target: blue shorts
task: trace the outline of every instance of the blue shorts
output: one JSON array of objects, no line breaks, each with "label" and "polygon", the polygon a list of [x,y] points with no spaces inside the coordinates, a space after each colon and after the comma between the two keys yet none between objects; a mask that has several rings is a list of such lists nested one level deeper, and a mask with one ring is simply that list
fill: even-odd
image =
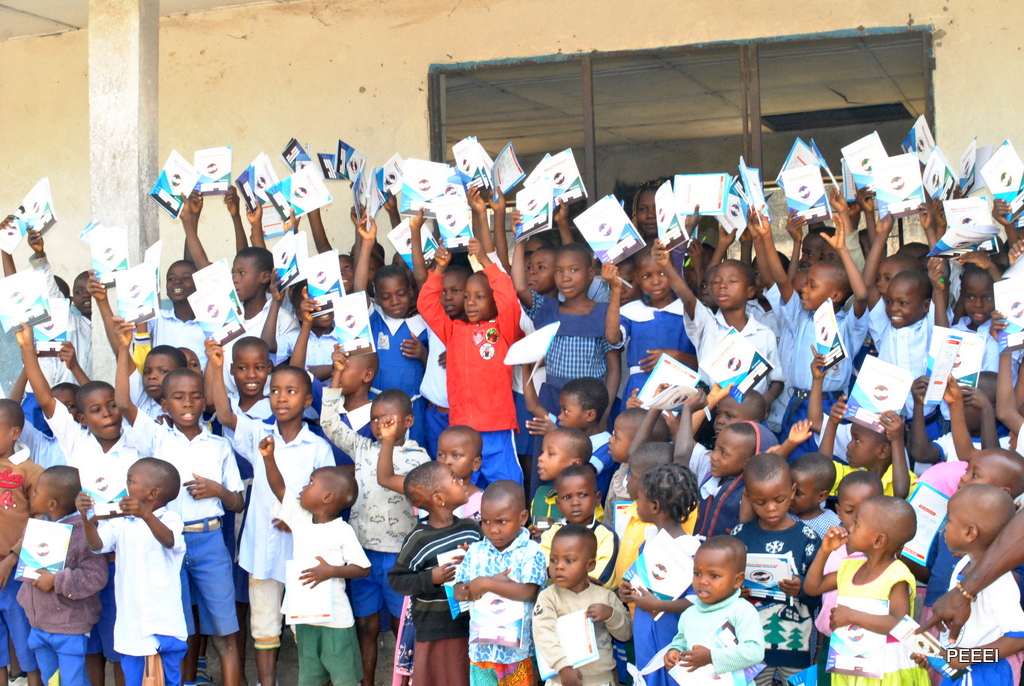
[{"label": "blue shorts", "polygon": [[436,459],[438,439],[441,433],[449,427],[450,423],[448,413],[439,411],[436,407],[432,407],[428,404],[425,410],[425,438],[426,442],[425,447],[429,455],[432,459]]},{"label": "blue shorts", "polygon": [[229,579],[233,579],[232,559],[225,544],[222,532],[218,530],[183,533],[186,549],[181,569],[182,599],[189,635],[196,634],[192,609],[193,603],[199,607],[199,632],[205,635],[226,636],[238,631],[238,627],[233,583],[224,583]]},{"label": "blue shorts", "polygon": [[53,634],[32,628],[29,637],[29,646],[33,653],[40,669],[43,683],[48,685],[55,672],[60,671],[60,686],[90,686],[85,667],[85,658],[88,640],[87,635],[75,635]]},{"label": "blue shorts", "polygon": [[521,393],[513,392],[513,398],[516,412],[519,431],[515,437],[516,452],[520,455],[530,455],[532,451],[532,438],[526,426],[526,421],[533,418],[526,408],[525,396]]},{"label": "blue shorts", "polygon": [[398,558],[398,553],[389,553],[370,550],[364,550],[371,564],[369,577],[348,580],[354,616],[360,618],[377,614],[385,606],[392,617],[401,617],[403,597],[390,588],[388,574]]},{"label": "blue shorts", "polygon": [[[9,578],[5,589],[0,590],[0,666],[8,666],[10,662],[9,643],[13,643],[20,666],[26,672],[36,671],[38,667],[34,656],[28,645],[29,636],[31,629],[24,610],[17,601],[16,598],[22,582]],[[11,576],[15,576],[13,570]]]},{"label": "blue shorts", "polygon": [[[165,682],[165,686],[180,686],[182,682],[180,664],[187,650],[187,643],[177,638],[160,635],[155,636],[159,642],[158,653],[162,659]],[[125,656],[121,662],[126,686],[141,686],[145,668],[145,656]]]},{"label": "blue shorts", "polygon": [[89,634],[87,648],[87,655],[102,654],[107,661],[120,662],[122,655],[114,650],[114,640],[113,636],[116,613],[115,586],[115,562],[110,562],[108,566],[108,581],[105,587],[99,593],[101,604],[100,618]]},{"label": "blue shorts", "polygon": [[514,481],[522,485],[524,479],[515,446],[514,434],[512,430],[480,432],[482,437],[481,468],[473,477],[473,482],[482,489],[496,481],[505,479]]}]

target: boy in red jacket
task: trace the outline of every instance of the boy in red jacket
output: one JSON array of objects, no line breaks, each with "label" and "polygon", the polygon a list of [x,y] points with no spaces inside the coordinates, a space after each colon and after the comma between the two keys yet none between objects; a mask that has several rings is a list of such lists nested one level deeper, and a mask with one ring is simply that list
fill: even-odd
[{"label": "boy in red jacket", "polygon": [[[511,279],[485,253],[479,240],[472,238],[468,250],[485,269],[468,278],[464,294],[464,311],[468,322],[452,320],[445,313],[440,300],[443,274],[451,260],[451,254],[442,246],[435,254],[436,266],[421,289],[417,304],[419,313],[447,348],[446,367],[450,425],[467,425],[478,431],[483,438],[482,467],[473,480],[481,487],[498,480],[508,479],[523,484],[523,474],[516,455],[513,434],[518,425],[512,393],[512,368],[503,363],[510,345],[522,334],[519,325],[521,309]],[[412,221],[423,221],[413,216]]]}]

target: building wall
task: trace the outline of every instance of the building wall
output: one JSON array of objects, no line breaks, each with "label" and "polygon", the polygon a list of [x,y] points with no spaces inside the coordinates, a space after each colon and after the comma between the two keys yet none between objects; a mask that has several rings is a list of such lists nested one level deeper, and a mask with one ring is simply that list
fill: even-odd
[{"label": "building wall", "polygon": [[[162,19],[160,38],[160,163],[173,147],[189,158],[193,150],[226,144],[233,145],[236,171],[263,150],[277,159],[279,174],[285,170],[277,155],[291,136],[319,151],[333,150],[339,136],[360,148],[378,165],[397,151],[410,158],[429,155],[427,75],[430,64],[472,62],[563,53],[632,49],[920,25],[931,26],[935,40],[935,130],[940,144],[955,156],[975,134],[983,144],[1018,137],[1017,117],[1022,97],[1009,86],[1019,68],[1024,37],[1012,29],[1024,20],[1024,3],[987,0],[977,3],[951,3],[946,0],[911,0],[901,3],[873,0],[839,4],[791,0],[781,12],[764,13],[758,0],[722,0],[713,4],[694,0],[655,0],[633,7],[614,0],[568,0],[557,4],[538,0],[326,0],[297,0],[283,4],[251,6]],[[92,217],[89,201],[87,34],[80,32],[0,43],[0,212],[12,211],[37,178],[49,175],[61,223],[47,236],[47,247],[58,274],[70,277],[88,266],[88,255],[74,237],[89,220],[105,221],[101,211]],[[211,258],[233,253],[230,224],[218,198],[208,199],[201,230]],[[347,184],[335,183],[335,203],[325,210],[325,221],[338,247],[346,251],[352,243]],[[179,253],[183,242],[180,227],[161,215],[165,265]],[[24,265],[29,249],[23,244],[15,256]],[[602,178],[617,178],[616,172],[602,169]]]}]

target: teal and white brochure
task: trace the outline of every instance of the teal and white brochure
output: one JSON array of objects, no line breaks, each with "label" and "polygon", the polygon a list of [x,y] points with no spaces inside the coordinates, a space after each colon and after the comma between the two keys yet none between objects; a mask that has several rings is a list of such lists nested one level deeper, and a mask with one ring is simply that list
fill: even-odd
[{"label": "teal and white brochure", "polygon": [[744,394],[770,373],[774,368],[764,355],[755,349],[750,342],[733,328],[727,334],[705,360],[701,360],[700,368],[709,378],[723,389],[732,384],[731,396],[738,402],[742,402]]},{"label": "teal and white brochure", "polygon": [[81,463],[78,467],[82,490],[88,494],[93,500],[93,507],[90,512],[97,518],[104,519],[121,515],[120,501],[128,495],[126,470],[113,457],[107,456]]},{"label": "teal and white brochure", "polygon": [[226,193],[231,184],[232,150],[230,146],[221,147],[195,151],[194,156],[194,167],[200,174],[198,185],[201,192],[205,195],[216,195]]},{"label": "teal and white brochure", "polygon": [[183,158],[176,150],[172,150],[156,181],[150,193],[159,206],[167,212],[173,219],[177,219],[185,201],[195,188],[199,181],[200,175],[193,165]]},{"label": "teal and white brochure", "polygon": [[89,233],[91,254],[91,269],[97,272],[96,277],[108,289],[114,285],[114,272],[123,271],[129,268],[128,254],[129,250],[127,226],[120,225],[112,227],[97,227]]},{"label": "teal and white brochure", "polygon": [[723,213],[725,209],[730,179],[729,174],[682,174],[674,176],[674,190],[679,213],[685,216],[692,216],[699,209],[699,213],[704,216],[719,215]]},{"label": "teal and white brochure", "polygon": [[936,146],[930,151],[922,173],[922,178],[925,191],[932,200],[943,200],[950,196],[957,182],[956,174],[940,148]]},{"label": "teal and white brochure", "polygon": [[1007,324],[1006,328],[999,332],[997,341],[999,352],[1024,348],[1024,278],[1016,277],[998,281],[994,283],[994,300],[995,310],[1000,312],[1006,320]]},{"label": "teal and white brochure", "polygon": [[1007,139],[999,148],[994,151],[989,159],[980,169],[982,177],[995,199],[1004,201],[1010,205],[1012,219],[1024,205],[1024,194],[1021,190],[1024,185],[1024,165],[1011,144]]},{"label": "teal and white brochure", "polygon": [[400,213],[407,216],[416,214],[422,208],[425,216],[433,218],[434,214],[432,206],[432,202],[442,197],[445,193],[447,182],[452,170],[448,165],[444,164],[414,159],[409,159],[404,162],[400,206]]},{"label": "teal and white brochure", "polygon": [[298,218],[309,212],[322,207],[330,203],[333,199],[321,177],[311,168],[306,168],[295,173],[267,190],[268,196],[282,220],[287,220],[291,211]]},{"label": "teal and white brochure", "polygon": [[323,315],[333,310],[333,300],[344,295],[344,288],[341,277],[339,258],[337,250],[333,249],[307,258],[303,270],[303,275],[306,279],[308,296],[316,302],[320,308],[318,314]]},{"label": "teal and white brochure", "polygon": [[[387,238],[409,268],[413,268],[412,253],[412,236],[408,218],[404,218],[401,223],[388,233]],[[421,229],[421,245],[426,263],[432,260],[439,245],[429,229],[424,225]]]},{"label": "teal and white brochure", "polygon": [[148,262],[143,263],[127,270],[115,273],[114,277],[117,296],[118,316],[131,323],[138,324],[155,318],[159,309],[158,284],[158,266]]},{"label": "teal and white brochure", "polygon": [[34,270],[28,270],[0,279],[0,324],[6,334],[23,323],[33,326],[50,322],[48,291],[45,278],[42,273]]},{"label": "teal and white brochure", "polygon": [[246,333],[243,321],[235,308],[231,297],[232,291],[219,287],[214,283],[212,288],[197,291],[188,297],[197,321],[202,329],[206,337],[215,341],[223,346]]},{"label": "teal and white brochure", "polygon": [[339,140],[336,157],[337,166],[336,170],[341,178],[347,180],[354,180],[358,173],[366,163],[366,157],[351,146]]},{"label": "teal and white brochure", "polygon": [[686,217],[681,217],[672,182],[667,180],[658,189],[655,193],[656,219],[659,239],[666,249],[670,251],[684,244],[690,239],[685,225]]},{"label": "teal and white brochure", "polygon": [[498,188],[503,196],[515,186],[526,178],[525,173],[516,156],[512,142],[508,142],[495,159],[491,170],[493,187]]},{"label": "teal and white brochure", "polygon": [[271,249],[275,271],[275,279],[278,290],[282,291],[302,278],[302,269],[308,250],[305,232],[294,233],[288,231]]},{"label": "teal and white brochure", "polygon": [[466,251],[470,240],[473,236],[471,224],[471,212],[469,206],[460,200],[450,201],[446,200],[436,200],[432,204],[440,234],[441,243],[450,251]]},{"label": "teal and white brochure", "polygon": [[863,188],[874,189],[874,180],[875,166],[889,157],[877,132],[872,133],[846,146],[841,149],[843,155],[857,188]]},{"label": "teal and white brochure", "polygon": [[475,136],[470,136],[452,145],[452,153],[455,160],[455,168],[461,178],[463,185],[467,187],[474,186],[481,188],[491,188],[491,170],[493,166],[493,162],[480,144]]},{"label": "teal and white brochure", "polygon": [[921,167],[916,155],[908,153],[891,157],[874,165],[876,199],[880,218],[891,214],[895,217],[904,217],[915,214],[921,214],[924,198],[921,174]]},{"label": "teal and white brochure", "polygon": [[960,385],[977,388],[986,348],[986,335],[960,331],[961,342],[957,352],[957,357],[951,373]]},{"label": "teal and white brochure", "polygon": [[549,230],[552,226],[553,208],[553,188],[550,183],[540,182],[533,186],[521,189],[516,196],[516,207],[522,215],[522,223],[514,227],[516,242],[522,241],[537,233]]},{"label": "teal and white brochure", "polygon": [[41,571],[55,573],[64,569],[73,525],[30,518],[26,524],[14,579],[30,581],[38,578]]},{"label": "teal and white brochure", "polygon": [[49,298],[48,308],[50,315],[50,321],[33,327],[33,332],[36,352],[39,357],[56,357],[67,338],[67,333],[70,309],[70,301],[62,298]]},{"label": "teal and white brochure", "polygon": [[24,198],[18,209],[14,214],[15,221],[21,223],[24,231],[37,230],[43,235],[57,222],[48,177],[39,180]]},{"label": "teal and white brochure", "polygon": [[827,219],[830,215],[824,184],[821,177],[821,169],[816,165],[808,165],[783,171],[782,176],[787,203],[789,210],[811,222]]},{"label": "teal and white brochure", "polygon": [[903,152],[916,155],[920,164],[926,164],[931,150],[935,147],[935,141],[924,115],[920,115],[911,129],[903,141],[901,145]]},{"label": "teal and white brochure", "polygon": [[603,263],[617,264],[631,255],[643,249],[645,242],[615,196],[608,195],[598,201],[573,220],[583,237],[594,251],[596,258]]},{"label": "teal and white brochure", "polygon": [[372,333],[370,325],[366,294],[362,292],[357,292],[335,299],[334,310],[335,335],[343,350],[350,355],[355,355],[375,352]]},{"label": "teal and white brochure", "polygon": [[914,378],[911,372],[898,366],[881,360],[874,356],[866,356],[849,399],[845,418],[880,433],[885,433],[879,419],[879,415],[890,410],[898,413],[902,411],[911,388]]}]

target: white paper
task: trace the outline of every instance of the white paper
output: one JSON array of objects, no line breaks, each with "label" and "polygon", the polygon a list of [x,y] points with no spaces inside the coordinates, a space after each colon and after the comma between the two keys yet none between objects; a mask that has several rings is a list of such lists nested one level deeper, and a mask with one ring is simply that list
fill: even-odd
[{"label": "white paper", "polygon": [[961,341],[957,351],[957,358],[951,373],[960,385],[965,385],[973,388],[977,387],[986,348],[986,336],[974,333],[960,331]]},{"label": "white paper", "polygon": [[[996,198],[1010,202],[1020,189],[1024,178],[1024,164],[1009,141],[1005,141],[992,155],[980,170],[985,183]],[[1016,210],[1011,203],[1011,210]]]},{"label": "white paper", "polygon": [[998,343],[1000,352],[1007,350],[1014,350],[1024,347],[1024,278],[1016,277],[1008,279],[1003,279],[994,283],[994,300],[995,310],[1001,313],[1007,321],[1007,328],[999,333]]},{"label": "white paper", "polygon": [[593,250],[596,258],[603,263],[618,263],[644,248],[645,242],[614,195],[607,195],[572,220],[584,238]]},{"label": "white paper", "polygon": [[663,353],[658,360],[637,396],[645,409],[649,409],[651,403],[658,394],[658,389],[663,383],[671,387],[683,387],[695,389],[700,379],[699,375],[682,363]]},{"label": "white paper", "polygon": [[303,570],[315,567],[319,564],[316,559],[311,558],[304,560],[286,560],[285,609],[286,621],[289,625],[306,624],[320,624],[330,622],[334,619],[333,607],[332,582],[329,580],[314,587],[313,584],[304,585],[300,578]]},{"label": "white paper", "polygon": [[254,191],[257,197],[266,205],[270,202],[267,189],[279,183],[279,179],[269,157],[264,153],[260,153],[252,163]]},{"label": "white paper", "polygon": [[[412,235],[408,216],[402,222],[388,233],[387,237],[390,242],[409,268],[413,268],[412,255]],[[421,245],[425,262],[432,260],[439,245],[429,229],[425,225],[421,227]]]},{"label": "white paper", "polygon": [[338,251],[333,249],[306,259],[302,268],[302,276],[307,282],[307,292],[310,298],[316,301],[320,309],[317,314],[322,315],[333,310],[333,298],[345,295],[341,275]]},{"label": "white paper", "polygon": [[946,388],[948,377],[952,371],[962,339],[958,331],[943,327],[934,327],[929,349],[927,370],[929,381],[924,400],[926,405],[936,405],[941,402]]},{"label": "white paper", "polygon": [[847,357],[846,348],[841,338],[832,300],[828,298],[814,313],[815,339],[815,351],[825,357],[824,369],[829,369]]},{"label": "white paper", "polygon": [[36,579],[40,576],[40,571],[44,569],[52,573],[56,573],[64,568],[72,531],[72,525],[32,518],[27,521],[23,536],[21,549],[14,578],[29,581]]},{"label": "white paper", "polygon": [[914,378],[910,371],[884,361],[874,356],[866,356],[849,399],[846,413],[844,417],[880,433],[885,433],[879,421],[879,415],[889,410],[900,413],[906,403]]},{"label": "white paper", "polygon": [[685,223],[685,217],[680,216],[679,207],[671,181],[665,181],[658,189],[655,194],[656,218],[658,230],[658,237],[667,250],[672,250],[686,242],[689,238]]},{"label": "white paper", "polygon": [[305,232],[293,233],[288,231],[273,247],[272,252],[274,263],[277,288],[282,291],[300,279],[302,266],[304,262],[308,248]]},{"label": "white paper", "polygon": [[525,174],[515,154],[513,145],[510,141],[495,159],[491,170],[492,176],[492,182],[500,191],[502,195],[506,195],[513,187],[525,178]]},{"label": "white paper", "polygon": [[784,595],[779,588],[779,581],[788,580],[794,576],[792,552],[784,554],[754,553],[748,553],[746,563],[744,585],[750,589],[750,596],[760,598],[777,598],[780,594]]},{"label": "white paper", "polygon": [[402,215],[416,215],[419,209],[424,209],[424,215],[433,219],[434,213],[431,203],[444,195],[448,179],[452,171],[448,165],[414,159],[409,159],[405,161],[401,192],[402,196],[399,208]]},{"label": "white paper", "polygon": [[921,167],[915,154],[904,154],[891,157],[885,160],[877,161],[874,166],[875,187],[879,216],[884,217],[891,213],[895,217],[902,217],[922,212],[918,209],[924,201],[921,174]]},{"label": "white paper", "polygon": [[383,168],[383,178],[385,186],[385,190],[393,194],[397,194],[401,189],[404,173],[403,171],[404,161],[400,154],[396,154],[386,162]]},{"label": "white paper", "polygon": [[124,271],[114,273],[117,298],[118,316],[130,323],[138,324],[156,318],[159,303],[157,294],[158,282],[157,267],[150,263],[145,262],[135,267]]},{"label": "white paper", "polygon": [[[561,647],[572,666],[577,668],[597,661],[600,657],[598,648],[594,623],[587,615],[587,610],[580,610],[557,617],[556,628]],[[556,674],[543,658],[542,651],[538,649],[536,653],[541,679],[553,678]]]},{"label": "white paper", "polygon": [[687,174],[674,176],[674,189],[679,211],[684,215],[693,215],[698,205],[700,215],[720,215],[724,211],[730,178],[728,174]]},{"label": "white paper", "polygon": [[872,133],[846,146],[841,149],[843,155],[857,188],[863,188],[874,189],[874,178],[875,166],[882,161],[889,158],[877,132]]},{"label": "white paper", "polygon": [[956,174],[942,152],[938,147],[934,147],[929,154],[922,175],[924,188],[929,197],[933,199],[943,199],[949,196],[957,182]]},{"label": "white paper", "polygon": [[830,216],[824,185],[819,167],[815,165],[808,165],[787,170],[782,173],[785,193],[789,210],[796,212],[798,216],[804,217],[810,222],[826,219]]},{"label": "white paper", "polygon": [[375,351],[370,325],[366,296],[365,292],[360,291],[335,299],[334,308],[335,335],[344,351],[350,355],[364,354]]},{"label": "white paper", "polygon": [[516,208],[522,213],[522,224],[515,227],[516,242],[524,240],[537,233],[549,230],[552,226],[553,208],[553,188],[549,182],[540,182],[530,187],[525,187],[518,192],[515,199]]},{"label": "white paper", "polygon": [[48,178],[41,178],[33,187],[25,197],[15,214],[15,221],[22,223],[25,231],[36,230],[44,235],[57,221]]},{"label": "white paper", "polygon": [[730,394],[741,403],[744,394],[770,373],[773,367],[763,355],[755,349],[751,343],[732,328],[711,353],[700,364],[700,368],[710,379],[725,389],[729,384],[735,384]]},{"label": "white paper", "polygon": [[560,326],[560,322],[556,321],[537,330],[512,344],[506,354],[503,364],[510,366],[528,364],[537,362],[544,358]]},{"label": "white paper", "polygon": [[110,288],[114,283],[114,272],[127,270],[129,266],[128,254],[129,250],[127,227],[122,225],[111,227],[99,227],[90,232],[90,242],[92,269],[97,272],[96,277],[105,287]]},{"label": "white paper", "polygon": [[[549,179],[552,184],[555,201],[564,197],[565,202],[569,203],[588,197],[587,192],[582,180],[571,149],[567,149],[543,160],[538,166],[541,179]],[[526,182],[526,186],[531,186],[536,182],[528,178]]]},{"label": "white paper", "polygon": [[62,298],[49,298],[48,307],[50,318],[48,322],[33,327],[35,346],[38,356],[43,357],[53,357],[58,354],[63,344],[67,339],[67,335],[70,307],[70,301]]},{"label": "white paper", "polygon": [[120,500],[128,496],[126,478],[126,469],[114,458],[104,456],[100,458],[91,458],[85,461],[81,461],[77,464],[82,490],[88,494],[93,500],[93,511],[96,517],[104,518],[121,515]]},{"label": "white paper", "polygon": [[458,250],[465,250],[473,237],[471,208],[462,201],[457,199],[452,202],[446,199],[432,202],[432,207],[435,214],[441,242],[449,251]]},{"label": "white paper", "polygon": [[200,288],[198,282],[196,292],[187,297],[195,315],[195,321],[200,325],[206,338],[214,340],[223,346],[246,333],[244,324],[233,300],[234,288],[229,290],[218,283],[211,282]]},{"label": "white paper", "polygon": [[903,548],[902,554],[912,560],[922,565],[926,564],[930,548],[935,537],[945,520],[949,497],[936,489],[929,484],[919,481],[908,499],[908,503],[914,508],[917,524],[916,534]]},{"label": "white paper", "polygon": [[493,162],[474,136],[470,136],[452,145],[452,153],[455,160],[455,165],[466,186],[474,186],[488,189],[491,185],[490,173]]},{"label": "white paper", "polygon": [[943,202],[947,223],[950,228],[963,225],[982,226],[993,224],[987,200],[983,197],[969,197],[971,198],[950,199]]},{"label": "white paper", "polygon": [[200,190],[203,194],[221,194],[226,193],[231,184],[232,150],[230,146],[195,151],[194,156],[194,166],[200,175],[198,182]]},{"label": "white paper", "polygon": [[926,164],[930,151],[935,147],[935,141],[924,115],[920,115],[908,134],[904,143],[903,148],[905,153],[912,153],[917,157],[920,164]]},{"label": "white paper", "polygon": [[0,323],[6,333],[23,323],[33,327],[50,321],[48,290],[45,278],[42,273],[34,270],[28,270],[0,279]]}]

